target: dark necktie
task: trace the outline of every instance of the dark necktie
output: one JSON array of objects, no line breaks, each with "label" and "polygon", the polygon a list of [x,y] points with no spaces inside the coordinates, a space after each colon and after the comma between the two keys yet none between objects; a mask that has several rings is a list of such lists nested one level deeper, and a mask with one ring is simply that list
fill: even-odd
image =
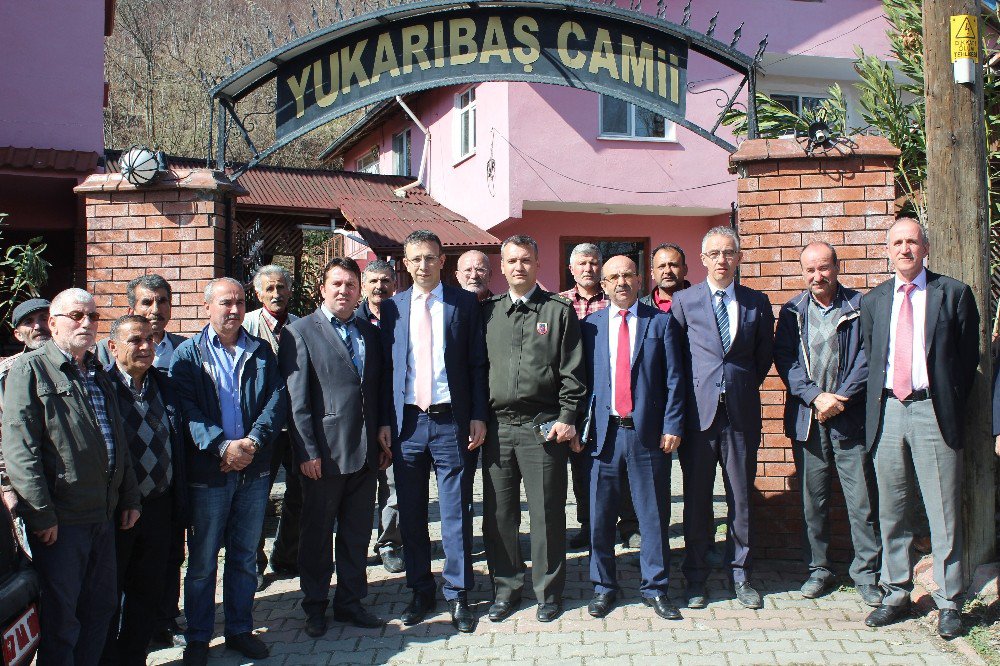
[{"label": "dark necktie", "polygon": [[[333,321],[335,328],[338,332],[338,336],[345,345],[355,369],[360,373],[360,369],[358,361],[356,357],[350,330],[349,322],[342,322],[334,316]],[[344,335],[339,335],[341,330]]]},{"label": "dark necktie", "polygon": [[725,302],[725,290],[717,290],[715,293],[716,298],[715,311],[715,315],[722,343],[724,354],[723,355],[727,354],[731,346],[730,327],[730,321],[728,311]]},{"label": "dark necktie", "polygon": [[619,330],[616,357],[615,382],[615,409],[620,417],[626,417],[630,415],[633,409],[633,401],[631,389],[631,362],[629,329],[627,319],[629,313],[626,309],[618,313],[621,317],[621,323]]}]

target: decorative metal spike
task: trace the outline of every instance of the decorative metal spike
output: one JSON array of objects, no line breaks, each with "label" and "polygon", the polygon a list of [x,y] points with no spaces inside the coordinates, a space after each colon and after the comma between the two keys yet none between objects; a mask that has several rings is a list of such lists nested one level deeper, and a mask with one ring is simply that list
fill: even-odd
[{"label": "decorative metal spike", "polygon": [[288,14],[288,24],[290,32],[291,37],[293,40],[299,37],[296,26],[291,14]]},{"label": "decorative metal spike", "polygon": [[267,31],[267,37],[273,49],[277,49],[278,45],[277,46],[277,41],[273,32],[270,26],[268,26]]},{"label": "decorative metal spike", "polygon": [[755,62],[759,62],[763,56],[765,52],[768,41],[768,36],[766,33],[759,43],[757,51],[754,57]]},{"label": "decorative metal spike", "polygon": [[661,19],[665,18],[665,0],[657,0],[656,18]]},{"label": "decorative metal spike", "polygon": [[719,14],[718,10],[715,15],[710,19],[709,24],[708,30],[706,32],[706,37],[712,38],[714,34],[716,27],[717,21]]},{"label": "decorative metal spike", "polygon": [[344,13],[342,5],[340,0],[335,0],[335,6],[337,18],[337,21],[344,21]]},{"label": "decorative metal spike", "polygon": [[633,0],[633,4],[631,8],[632,11],[641,12],[641,8],[642,0]]},{"label": "decorative metal spike", "polygon": [[689,0],[684,8],[682,20],[682,26],[687,26],[690,24],[691,16],[691,9],[693,0]]},{"label": "decorative metal spike", "polygon": [[315,27],[318,31],[321,27],[319,16],[315,5],[312,5],[312,16]]},{"label": "decorative metal spike", "polygon": [[738,28],[734,31],[733,38],[729,46],[734,48],[739,41],[741,37],[742,33],[742,29],[745,22],[741,22]]}]

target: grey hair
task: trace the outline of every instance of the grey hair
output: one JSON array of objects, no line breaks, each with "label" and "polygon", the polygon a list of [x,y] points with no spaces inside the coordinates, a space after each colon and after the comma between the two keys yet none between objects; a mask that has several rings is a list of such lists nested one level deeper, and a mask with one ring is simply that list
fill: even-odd
[{"label": "grey hair", "polygon": [[253,285],[256,292],[260,292],[263,288],[263,277],[279,274],[285,282],[286,287],[291,289],[292,285],[292,278],[290,273],[285,267],[274,264],[270,264],[259,268],[255,273],[253,277]]},{"label": "grey hair", "polygon": [[739,236],[730,226],[717,226],[710,229],[703,238],[701,246],[703,254],[705,252],[708,239],[713,236],[723,236],[734,240],[736,252],[740,251],[741,244]]},{"label": "grey hair", "polygon": [[82,288],[69,288],[57,294],[52,300],[49,309],[51,315],[64,314],[63,307],[72,304],[83,304],[94,303],[94,296]]},{"label": "grey hair", "polygon": [[366,275],[374,273],[389,273],[390,279],[394,281],[396,278],[395,270],[391,264],[384,260],[374,260],[369,262],[368,262],[363,271],[363,275]]},{"label": "grey hair", "polygon": [[537,260],[538,255],[538,245],[535,239],[527,235],[520,234],[511,236],[504,240],[500,247],[501,254],[507,245],[511,244],[523,247],[531,247]]},{"label": "grey hair", "polygon": [[571,264],[577,256],[587,256],[596,258],[598,262],[603,263],[603,259],[601,251],[599,247],[592,243],[582,243],[575,246],[571,252],[569,260]]},{"label": "grey hair", "polygon": [[164,289],[167,293],[168,297],[172,297],[172,290],[169,283],[161,276],[157,274],[146,274],[141,276],[134,278],[129,282],[126,288],[126,293],[129,307],[134,309],[137,301],[135,290],[140,287],[152,292]]},{"label": "grey hair", "polygon": [[925,226],[917,219],[909,217],[900,217],[895,220],[886,232],[886,242],[888,246],[890,232],[896,225],[902,222],[910,222],[914,224],[918,227],[920,238],[924,245],[929,245],[929,238]]},{"label": "grey hair", "polygon": [[238,281],[230,277],[221,277],[210,280],[206,285],[204,292],[205,303],[210,303],[212,300],[213,292],[216,285],[222,283],[228,283],[240,288],[240,290],[245,292],[244,286]]}]

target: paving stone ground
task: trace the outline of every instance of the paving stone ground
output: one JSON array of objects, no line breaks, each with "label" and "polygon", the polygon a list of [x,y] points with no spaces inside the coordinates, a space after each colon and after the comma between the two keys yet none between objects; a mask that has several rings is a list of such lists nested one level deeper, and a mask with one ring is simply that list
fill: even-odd
[{"label": "paving stone ground", "polygon": [[[305,636],[298,579],[276,579],[255,596],[254,619],[258,633],[269,644],[272,656],[261,663],[294,666],[310,664],[419,664],[426,666],[473,664],[494,666],[578,664],[720,666],[790,664],[941,665],[982,663],[964,642],[945,642],[936,636],[932,617],[915,618],[881,630],[867,629],[862,622],[870,610],[847,585],[818,600],[803,599],[797,592],[807,572],[803,565],[791,562],[759,563],[753,579],[765,597],[765,608],[755,611],[742,608],[728,593],[722,572],[716,572],[709,581],[710,605],[704,610],[681,609],[685,619],[673,622],[660,619],[639,599],[638,551],[618,548],[618,568],[624,594],[617,607],[606,619],[592,619],[585,610],[592,594],[586,551],[571,552],[568,557],[565,611],[558,621],[546,625],[535,621],[533,599],[526,598],[524,607],[504,623],[493,624],[484,617],[490,602],[490,588],[482,541],[482,476],[477,474],[475,540],[477,588],[470,598],[481,620],[474,634],[457,634],[442,603],[438,613],[419,625],[405,628],[398,619],[410,598],[403,574],[390,574],[373,562],[369,569],[368,608],[390,621],[385,627],[374,630],[359,629],[331,621],[326,636],[318,640]],[[680,470],[675,460],[672,479],[674,496],[671,533],[673,557],[671,596],[679,602],[684,588],[679,568],[682,555]],[[222,643],[221,571],[217,598],[217,634],[210,651],[210,664],[221,666],[249,663]],[[180,647],[151,652],[150,664],[181,663]],[[430,529],[437,557],[442,557],[436,499],[432,496]],[[522,495],[522,540],[524,553],[528,555],[528,514]],[[571,491],[567,513],[571,532],[577,527]],[[266,521],[269,551],[276,521]],[[725,504],[716,501],[716,517],[725,516]],[[716,500],[723,499],[721,480],[717,480]],[[284,490],[280,481],[274,486],[276,495]],[[438,558],[433,569],[439,573],[442,562]],[[525,594],[530,595],[530,569]]]}]

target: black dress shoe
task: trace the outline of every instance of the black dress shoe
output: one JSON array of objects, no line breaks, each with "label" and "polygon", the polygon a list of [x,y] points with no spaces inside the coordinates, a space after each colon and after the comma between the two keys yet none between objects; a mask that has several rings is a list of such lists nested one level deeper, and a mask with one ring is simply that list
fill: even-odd
[{"label": "black dress shoe", "polygon": [[385,621],[360,606],[352,609],[335,609],[333,615],[335,621],[340,622],[348,623],[360,628],[377,628],[385,625]]},{"label": "black dress shoe", "polygon": [[857,591],[864,603],[872,607],[876,607],[880,606],[883,598],[883,593],[880,587],[874,584],[861,584],[856,586]]},{"label": "black dress shoe", "polygon": [[327,630],[327,624],[324,616],[319,614],[307,617],[305,624],[305,633],[312,638],[318,638],[324,636]]},{"label": "black dress shoe", "polygon": [[236,651],[250,659],[258,660],[267,658],[269,655],[269,650],[266,644],[259,638],[250,632],[243,633],[225,637],[225,643],[226,647]]},{"label": "black dress shoe", "polygon": [[169,647],[182,647],[187,644],[185,643],[183,631],[175,619],[171,619],[167,624],[154,630],[151,640],[151,644]]},{"label": "black dress shoe", "polygon": [[493,622],[501,622],[509,617],[518,610],[520,604],[520,600],[512,601],[497,601],[493,603],[489,609],[488,614],[489,620]]},{"label": "black dress shoe", "polygon": [[185,647],[183,654],[183,662],[184,666],[206,666],[208,661],[209,645],[207,641],[190,641]]},{"label": "black dress shoe", "polygon": [[938,632],[940,637],[949,640],[960,636],[962,632],[962,621],[960,612],[955,609],[940,609],[938,617]]},{"label": "black dress shoe", "polygon": [[903,619],[910,614],[910,603],[897,606],[881,605],[869,614],[865,621],[866,626],[873,627],[882,627],[890,625]]},{"label": "black dress shoe", "polygon": [[569,546],[574,549],[578,549],[586,547],[590,544],[590,530],[589,525],[583,525],[569,540]]},{"label": "black dress shoe", "polygon": [[402,623],[407,626],[418,624],[431,612],[436,608],[436,599],[432,596],[425,595],[420,593],[414,593],[413,597],[410,603],[404,611],[401,617]]},{"label": "black dress shoe", "polygon": [[688,583],[685,595],[687,599],[687,607],[691,609],[702,609],[707,607],[707,596],[704,583]]},{"label": "black dress shoe", "polygon": [[734,591],[737,599],[740,604],[749,609],[759,609],[763,607],[761,595],[747,582],[734,583]]},{"label": "black dress shoe", "polygon": [[562,606],[558,603],[541,603],[537,605],[536,614],[536,619],[540,622],[546,623],[554,621],[562,612]]},{"label": "black dress shoe", "polygon": [[462,598],[447,601],[451,615],[453,625],[460,633],[471,633],[475,630],[477,622],[475,617],[468,605],[467,600]]},{"label": "black dress shoe", "polygon": [[602,618],[608,615],[615,606],[616,600],[616,594],[613,590],[608,592],[596,592],[588,607],[588,613],[593,617],[598,618]]},{"label": "black dress shoe", "polygon": [[678,620],[682,619],[682,615],[677,607],[671,603],[668,596],[664,594],[653,598],[643,597],[643,603],[647,606],[652,607],[657,615],[664,619],[671,620]]},{"label": "black dress shoe", "polygon": [[383,566],[387,572],[395,574],[402,573],[405,569],[405,563],[398,549],[392,548],[385,548],[380,554]]}]

